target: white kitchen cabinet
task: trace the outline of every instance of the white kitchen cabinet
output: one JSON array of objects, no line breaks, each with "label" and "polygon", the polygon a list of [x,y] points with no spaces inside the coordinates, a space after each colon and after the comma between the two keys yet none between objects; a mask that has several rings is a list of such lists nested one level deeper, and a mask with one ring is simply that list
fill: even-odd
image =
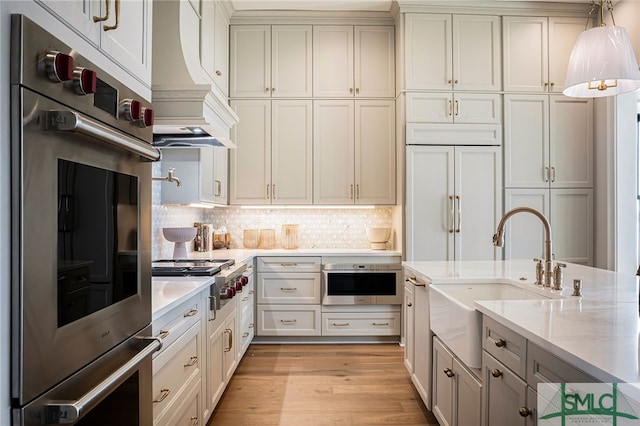
[{"label": "white kitchen cabinet", "polygon": [[520,425],[525,426],[527,423],[527,418],[522,416],[519,411],[520,407],[527,407],[527,385],[525,381],[485,351],[483,351],[482,362],[484,393],[483,407],[484,405],[483,425],[487,426],[494,425]]},{"label": "white kitchen cabinet", "polygon": [[499,16],[475,15],[405,13],[405,58],[406,90],[468,90],[497,91],[501,90],[501,77],[500,20]]},{"label": "white kitchen cabinet", "polygon": [[308,25],[232,25],[230,29],[230,65],[231,69],[230,90],[230,97],[312,97],[312,27]]},{"label": "white kitchen cabinet", "polygon": [[404,344],[404,365],[411,376],[414,370],[415,354],[415,306],[414,285],[407,281],[406,280],[403,289],[403,304],[402,309]]},{"label": "white kitchen cabinet", "polygon": [[[113,2],[102,0],[57,1],[50,0],[35,0],[53,15],[93,45],[104,55],[146,86],[151,88],[151,44],[152,0],[132,0]],[[105,21],[94,22],[94,17],[104,17],[109,16]],[[105,26],[114,28],[105,29]]]},{"label": "white kitchen cabinet", "polygon": [[322,312],[321,316],[322,324],[322,330],[321,334],[324,336],[398,336],[400,333],[400,312]]},{"label": "white kitchen cabinet", "polygon": [[311,100],[259,100],[232,100],[231,105],[240,118],[240,122],[232,130],[232,137],[238,148],[230,152],[230,204],[311,204],[313,200],[312,193],[312,121],[313,117]]},{"label": "white kitchen cabinet", "polygon": [[[548,219],[551,225],[552,233],[552,246],[554,258],[558,260],[588,265],[593,263],[593,246],[594,236],[593,231],[594,189],[585,189],[506,188],[505,193],[505,211],[522,206],[532,207],[543,213]],[[532,215],[524,213],[511,217],[506,225],[504,250],[506,259],[532,258],[533,257],[544,258],[544,228],[540,220]]]},{"label": "white kitchen cabinet", "polygon": [[565,76],[570,55],[578,35],[585,30],[586,18],[529,16],[505,16],[502,23],[503,31],[503,50],[504,54],[503,69],[504,90],[522,92],[552,92],[561,93],[564,88]]},{"label": "white kitchen cabinet", "polygon": [[504,96],[505,112],[504,138],[505,152],[505,187],[593,188],[593,100],[566,97],[562,95],[525,95],[508,94]]},{"label": "white kitchen cabinet", "polygon": [[216,84],[223,94],[228,94],[229,76],[228,70],[229,66],[229,34],[230,18],[223,0],[200,0],[200,7],[201,20],[200,31],[200,59],[202,67],[212,81]]},{"label": "white kitchen cabinet", "polygon": [[236,294],[237,305],[236,309],[237,313],[237,327],[238,341],[236,345],[238,353],[238,360],[240,360],[248,348],[255,334],[255,286],[253,270],[253,265],[247,265],[247,268],[243,276],[247,277],[247,284],[243,286],[242,291]]},{"label": "white kitchen cabinet", "polygon": [[210,204],[227,204],[226,190],[227,182],[227,148],[164,148],[161,163],[162,176],[166,176],[170,168],[175,168],[174,175],[180,179],[181,185],[179,186],[171,182],[164,183],[161,188],[161,198],[163,204],[197,204],[201,203]]},{"label": "white kitchen cabinet", "polygon": [[[482,420],[481,409],[481,400],[482,385],[480,381],[438,338],[434,336],[433,341],[433,408],[432,412],[442,426],[479,426]],[[509,423],[494,423],[498,424],[511,424]]]},{"label": "white kitchen cabinet", "polygon": [[407,260],[493,260],[497,256],[490,237],[494,234],[502,210],[501,158],[500,147],[426,146],[407,146],[407,159],[406,192]]},{"label": "white kitchen cabinet", "polygon": [[314,204],[395,204],[396,197],[395,124],[395,102],[390,100],[314,100],[314,150],[313,184]]},{"label": "white kitchen cabinet", "polygon": [[395,97],[395,30],[393,26],[355,26],[348,25],[334,26],[314,25],[313,30],[313,97],[336,97],[340,98],[349,97]]},{"label": "white kitchen cabinet", "polygon": [[486,94],[459,92],[409,92],[406,96],[406,123],[453,123],[476,124],[500,124],[502,120],[502,104],[501,95],[496,93]]}]

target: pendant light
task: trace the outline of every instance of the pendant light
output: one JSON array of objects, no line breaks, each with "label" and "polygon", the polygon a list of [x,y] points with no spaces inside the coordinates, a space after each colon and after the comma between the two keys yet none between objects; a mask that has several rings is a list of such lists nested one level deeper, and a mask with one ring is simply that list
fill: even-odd
[{"label": "pendant light", "polygon": [[[613,14],[613,6],[611,0],[600,0],[600,26],[586,30],[579,35],[573,48],[570,58],[564,86],[563,95],[580,98],[590,98],[610,96],[634,91],[640,89],[640,72],[636,58],[626,30],[622,27],[616,26]],[[611,14],[612,26],[607,26],[604,22],[604,6]],[[597,2],[593,0],[589,14],[589,20]]]}]

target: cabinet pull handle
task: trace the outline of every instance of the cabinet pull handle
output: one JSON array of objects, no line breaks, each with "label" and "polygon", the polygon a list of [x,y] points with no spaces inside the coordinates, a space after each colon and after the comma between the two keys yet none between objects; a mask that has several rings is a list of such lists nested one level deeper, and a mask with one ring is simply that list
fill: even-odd
[{"label": "cabinet pull handle", "polygon": [[545,165],[543,175],[544,182],[549,182],[549,167],[546,167]]},{"label": "cabinet pull handle", "polygon": [[279,264],[284,267],[296,267],[297,265],[297,263],[293,262],[283,262]]},{"label": "cabinet pull handle", "polygon": [[450,211],[450,226],[448,230],[449,233],[453,233],[454,231],[454,205],[453,196],[450,195],[449,198],[451,208]]},{"label": "cabinet pull handle", "polygon": [[451,116],[452,116],[453,112],[452,101],[450,100],[448,100],[448,115]]},{"label": "cabinet pull handle", "polygon": [[160,389],[161,394],[159,398],[152,401],[153,403],[157,403],[161,402],[165,399],[166,399],[169,394],[170,394],[170,390],[166,388],[162,388],[164,389]]},{"label": "cabinet pull handle", "polygon": [[227,329],[224,330],[224,333],[228,334],[229,338],[228,339],[228,344],[229,344],[228,348],[226,348],[225,347],[224,352],[230,352],[233,346],[233,341],[232,330],[227,328]]},{"label": "cabinet pull handle", "polygon": [[354,187],[352,183],[350,186],[350,199],[353,199],[354,195]]},{"label": "cabinet pull handle", "polygon": [[525,417],[527,417],[531,415],[532,414],[532,410],[529,408],[525,406],[519,408],[519,412],[520,416]]},{"label": "cabinet pull handle", "polygon": [[219,197],[221,196],[221,181],[219,180],[214,180],[215,190],[214,196]]},{"label": "cabinet pull handle", "polygon": [[500,348],[501,347],[505,347],[507,343],[505,339],[500,338],[495,341],[495,345]]},{"label": "cabinet pull handle", "polygon": [[503,373],[502,371],[498,369],[495,369],[491,371],[492,376],[497,378],[503,375]]},{"label": "cabinet pull handle", "polygon": [[275,199],[276,197],[275,189],[276,185],[274,184],[272,184],[271,195],[272,193],[272,199]]},{"label": "cabinet pull handle", "polygon": [[452,378],[450,377],[454,377],[454,375],[453,371],[449,368],[446,368],[443,370],[447,377]]},{"label": "cabinet pull handle", "polygon": [[338,327],[343,327],[351,325],[348,323],[334,323],[336,322],[332,323],[332,325]]},{"label": "cabinet pull handle", "polygon": [[289,288],[281,287],[281,289],[280,287],[281,291],[297,291],[297,288]]},{"label": "cabinet pull handle", "polygon": [[254,294],[254,290],[253,290],[249,291],[250,296],[252,294]]},{"label": "cabinet pull handle", "polygon": [[105,0],[105,5],[106,9],[105,14],[104,16],[93,16],[93,22],[95,23],[108,20],[108,19],[110,15],[110,0]]},{"label": "cabinet pull handle", "polygon": [[120,11],[120,0],[115,0],[115,24],[112,26],[104,25],[103,28],[104,32],[117,29],[119,27]]},{"label": "cabinet pull handle", "polygon": [[250,297],[246,296],[242,298],[242,301],[247,301],[250,299],[248,298]]},{"label": "cabinet pull handle", "polygon": [[417,277],[407,277],[406,280],[407,281],[415,286],[419,286],[424,287],[426,286],[426,283],[425,283],[418,281]]},{"label": "cabinet pull handle", "polygon": [[406,305],[409,307],[413,306],[412,305],[412,303],[410,302]]},{"label": "cabinet pull handle", "polygon": [[197,426],[198,424],[198,417],[196,416],[190,418],[191,424],[191,426]]},{"label": "cabinet pull handle", "polygon": [[244,332],[242,336],[244,338],[249,336],[249,332]]},{"label": "cabinet pull handle", "polygon": [[296,319],[286,320],[283,319],[279,321],[282,323],[296,323],[297,321]]},{"label": "cabinet pull handle", "polygon": [[459,101],[457,100],[455,100],[455,116],[459,116]]},{"label": "cabinet pull handle", "polygon": [[458,205],[457,213],[458,213],[456,233],[460,233],[461,231],[461,197],[456,195],[455,197],[457,201],[457,207]]},{"label": "cabinet pull handle", "polygon": [[354,90],[353,88],[349,88],[349,93],[352,94],[353,94]]},{"label": "cabinet pull handle", "polygon": [[356,184],[356,199],[360,199],[360,191],[359,184]]},{"label": "cabinet pull handle", "polygon": [[250,323],[248,327],[249,328],[254,328],[254,323]]},{"label": "cabinet pull handle", "polygon": [[555,182],[556,178],[555,167],[551,167],[551,182]]},{"label": "cabinet pull handle", "polygon": [[198,360],[198,356],[192,356],[188,362],[184,364],[184,367],[188,367],[192,366],[196,364]]},{"label": "cabinet pull handle", "polygon": [[372,325],[375,326],[389,326],[389,323],[388,322],[384,323],[379,323],[373,322]]},{"label": "cabinet pull handle", "polygon": [[269,192],[270,185],[268,184],[267,183],[266,188],[265,199],[269,199],[269,195],[270,191]]},{"label": "cabinet pull handle", "polygon": [[198,312],[198,310],[196,309],[192,309],[184,314],[183,313],[183,317],[191,317],[197,314]]},{"label": "cabinet pull handle", "polygon": [[207,320],[212,321],[216,320],[217,316],[217,311],[216,307],[217,297],[212,295],[209,296],[210,302],[210,310],[213,311],[214,317]]},{"label": "cabinet pull handle", "polygon": [[161,330],[159,333],[158,337],[161,339],[165,339],[170,333],[170,331],[165,330]]}]

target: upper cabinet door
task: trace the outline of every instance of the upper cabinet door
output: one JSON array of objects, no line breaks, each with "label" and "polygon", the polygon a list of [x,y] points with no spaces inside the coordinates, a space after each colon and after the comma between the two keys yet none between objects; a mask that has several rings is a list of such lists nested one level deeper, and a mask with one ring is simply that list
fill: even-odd
[{"label": "upper cabinet door", "polygon": [[586,20],[582,18],[561,18],[553,17],[549,19],[549,35],[548,39],[549,45],[549,91],[560,93],[564,90],[564,84],[570,56],[574,45],[578,35],[586,29]]},{"label": "upper cabinet door", "polygon": [[276,97],[312,97],[312,26],[300,26],[284,25],[272,27],[272,48],[271,55],[272,59],[271,96]]},{"label": "upper cabinet door", "polygon": [[406,13],[405,18],[405,49],[406,83],[407,89],[447,90],[452,88],[453,79],[452,60],[452,17],[448,14],[414,14]]},{"label": "upper cabinet door", "polygon": [[354,71],[353,26],[313,26],[313,97],[353,97],[355,92],[354,81]]},{"label": "upper cabinet door", "polygon": [[504,57],[503,70],[505,91],[547,92],[548,84],[548,19],[544,17],[503,17],[503,47]]},{"label": "upper cabinet door", "polygon": [[453,15],[453,90],[475,90],[498,91],[502,88],[501,75],[500,17],[496,16],[470,15]]},{"label": "upper cabinet door", "polygon": [[230,68],[232,72],[230,79],[230,97],[271,97],[271,27],[267,25],[248,25],[246,26],[232,26],[230,32]]},{"label": "upper cabinet door", "polygon": [[395,29],[391,26],[357,26],[355,30],[355,56],[354,60],[355,82],[355,97],[395,97],[395,56],[394,52],[395,38]]},{"label": "upper cabinet door", "polygon": [[207,74],[215,83],[225,96],[228,94],[228,84],[229,80],[228,73],[229,31],[229,18],[224,7],[220,1],[203,1],[201,3],[201,23],[200,46],[200,54],[201,66]]},{"label": "upper cabinet door", "polygon": [[93,0],[69,0],[65,1],[45,0],[34,0],[43,7],[50,13],[66,23],[70,27],[78,32],[95,46],[99,46],[102,27],[93,21],[93,16],[104,16],[106,9],[106,4],[103,2],[97,2]]}]

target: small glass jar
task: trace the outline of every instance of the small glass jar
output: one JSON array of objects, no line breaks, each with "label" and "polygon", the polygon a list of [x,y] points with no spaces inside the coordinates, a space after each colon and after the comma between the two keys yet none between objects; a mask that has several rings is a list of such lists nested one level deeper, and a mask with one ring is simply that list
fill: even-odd
[{"label": "small glass jar", "polygon": [[298,249],[298,224],[282,224],[282,245],[284,249]]}]

